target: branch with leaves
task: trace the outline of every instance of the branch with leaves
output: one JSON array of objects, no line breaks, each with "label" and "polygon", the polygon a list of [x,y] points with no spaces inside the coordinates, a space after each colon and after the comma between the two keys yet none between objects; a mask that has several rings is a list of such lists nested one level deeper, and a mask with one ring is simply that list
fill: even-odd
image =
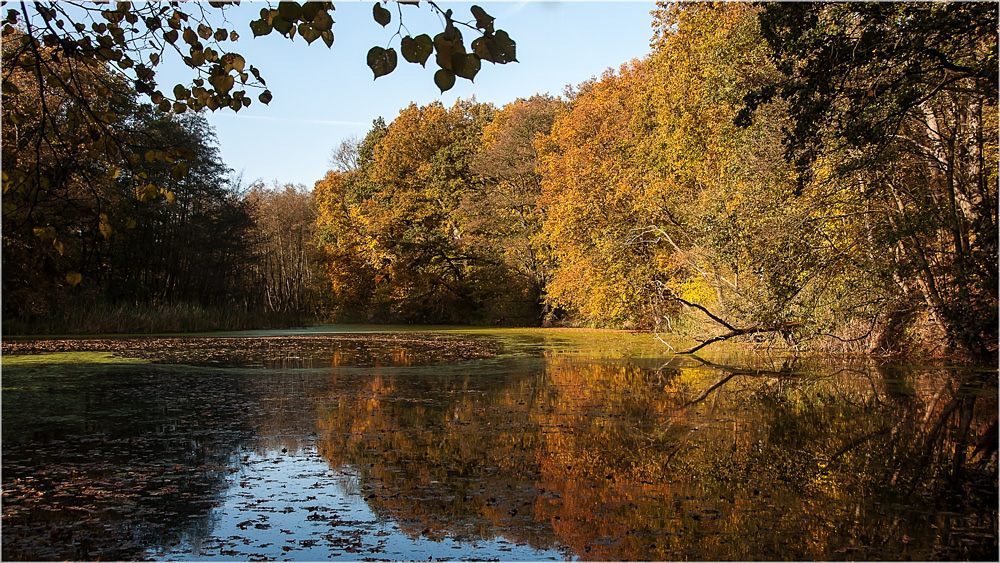
[{"label": "branch with leaves", "polygon": [[[439,68],[434,75],[435,83],[443,93],[453,87],[458,76],[473,81],[480,70],[482,61],[503,64],[516,61],[516,44],[504,30],[495,30],[494,25],[495,19],[475,4],[470,10],[475,19],[475,23],[455,21],[452,10],[443,10],[434,2],[428,2],[432,9],[445,19],[445,29],[433,38],[426,34],[402,36],[400,46],[402,57],[409,62],[425,66],[431,54],[435,54],[435,62]],[[398,57],[394,47],[384,48],[376,46],[370,49],[367,56],[367,63],[377,78],[389,74],[396,68]],[[373,19],[384,27],[391,23],[392,13],[376,2],[373,8]],[[470,45],[472,52],[467,52],[462,35],[456,25],[461,25],[480,34]],[[417,5],[419,2],[397,2],[398,5]],[[400,37],[403,27],[401,23],[396,35]],[[400,6],[400,19],[403,11]]]}]

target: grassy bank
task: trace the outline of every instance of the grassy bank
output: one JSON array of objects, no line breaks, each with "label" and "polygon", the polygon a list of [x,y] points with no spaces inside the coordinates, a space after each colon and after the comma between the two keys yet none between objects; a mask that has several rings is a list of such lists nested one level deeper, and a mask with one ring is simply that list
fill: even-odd
[{"label": "grassy bank", "polygon": [[249,311],[240,307],[208,306],[186,303],[154,305],[119,304],[115,305],[97,303],[84,306],[78,306],[40,316],[3,319],[2,331],[4,336],[31,335],[118,334],[141,334],[238,330],[300,326],[315,323],[316,319],[308,315],[288,313]]}]

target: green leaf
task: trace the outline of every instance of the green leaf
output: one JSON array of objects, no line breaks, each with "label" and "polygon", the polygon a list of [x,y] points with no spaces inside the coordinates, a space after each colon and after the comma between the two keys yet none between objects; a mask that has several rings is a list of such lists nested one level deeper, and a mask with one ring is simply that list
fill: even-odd
[{"label": "green leaf", "polygon": [[310,44],[317,39],[320,38],[322,32],[311,25],[311,24],[303,22],[298,25],[298,34],[302,37]]},{"label": "green leaf", "polygon": [[273,29],[271,24],[267,21],[263,19],[259,19],[250,22],[249,26],[255,37],[269,35]]},{"label": "green leaf", "polygon": [[433,43],[429,35],[425,34],[421,34],[415,38],[408,36],[404,37],[401,42],[401,53],[406,60],[411,63],[418,63],[424,66],[431,53],[433,52]]},{"label": "green leaf", "polygon": [[516,55],[516,44],[504,30],[498,30],[494,36],[498,50],[498,56],[492,60],[499,64],[505,64],[509,62],[517,62]]},{"label": "green leaf", "polygon": [[373,17],[375,21],[384,27],[388,25],[391,21],[391,14],[388,10],[384,8],[377,2],[373,5]]},{"label": "green leaf", "polygon": [[188,167],[187,163],[183,162],[179,162],[172,167],[170,171],[171,176],[175,181],[179,181],[183,179],[188,173]]},{"label": "green leaf", "polygon": [[275,17],[277,18],[273,18],[272,23],[273,28],[283,35],[288,35],[294,28],[293,23],[280,17]]},{"label": "green leaf", "polygon": [[483,30],[488,34],[493,34],[493,23],[495,19],[487,13],[486,13],[484,9],[477,5],[473,5],[470,9],[471,12],[476,19],[476,27]]},{"label": "green leaf", "polygon": [[464,54],[465,50],[460,32],[454,29],[452,33],[443,32],[436,35],[433,42],[436,55],[436,61],[439,67],[450,71],[453,57],[457,53]]},{"label": "green leaf", "polygon": [[[290,23],[290,24],[296,22],[302,14],[302,7],[296,2],[279,2],[278,12],[281,18]],[[275,28],[280,30],[275,24]]]},{"label": "green leaf", "polygon": [[367,64],[372,70],[376,79],[381,76],[391,73],[395,69],[397,62],[397,54],[393,48],[385,49],[376,46],[370,49],[367,56]]},{"label": "green leaf", "polygon": [[463,54],[455,53],[452,58],[452,68],[456,75],[472,81],[481,68],[480,58],[473,54]]},{"label": "green leaf", "polygon": [[456,76],[453,71],[445,69],[439,69],[434,76],[434,83],[438,86],[442,93],[452,88],[455,84]]}]

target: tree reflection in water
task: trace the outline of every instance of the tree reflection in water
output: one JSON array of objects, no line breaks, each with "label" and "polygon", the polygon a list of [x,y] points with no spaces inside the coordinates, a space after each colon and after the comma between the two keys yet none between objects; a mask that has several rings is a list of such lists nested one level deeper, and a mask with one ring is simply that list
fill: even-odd
[{"label": "tree reflection in water", "polygon": [[352,465],[372,488],[367,500],[375,511],[399,522],[407,534],[490,538],[497,534],[539,548],[564,545],[582,559],[614,560],[675,559],[996,559],[997,448],[975,446],[996,430],[996,373],[970,370],[918,369],[796,361],[747,369],[677,360],[656,368],[639,362],[582,361],[548,353],[541,363],[436,375],[434,371],[384,371],[363,379],[350,371],[336,376],[337,396],[319,408],[320,452],[333,466]]},{"label": "tree reflection in water", "polygon": [[[3,404],[3,559],[130,559],[158,553],[202,558],[195,545],[226,545],[212,556],[248,557],[244,539],[265,558],[295,557],[258,533],[263,505],[321,496],[365,504],[405,558],[417,556],[417,544],[481,546],[465,553],[503,558],[510,543],[586,560],[937,559],[997,559],[997,371],[889,366],[863,361],[739,358],[722,365],[684,356],[670,360],[620,359],[566,352],[562,343],[525,341],[512,352],[495,356],[485,344],[469,355],[460,341],[360,337],[317,338],[252,341],[213,342],[177,339],[160,348],[127,345],[126,355],[162,348],[164,365],[40,364],[14,369],[5,356]],[[319,553],[342,532],[305,517],[292,536],[275,524],[269,532]],[[221,525],[213,516],[221,505],[236,507],[227,516],[243,537],[216,542]],[[357,529],[358,545],[379,544],[378,533]],[[202,358],[209,349],[208,367],[182,367],[176,362]],[[339,508],[315,506],[334,521]],[[436,361],[443,352],[466,361]],[[243,488],[244,471],[255,480]]]}]

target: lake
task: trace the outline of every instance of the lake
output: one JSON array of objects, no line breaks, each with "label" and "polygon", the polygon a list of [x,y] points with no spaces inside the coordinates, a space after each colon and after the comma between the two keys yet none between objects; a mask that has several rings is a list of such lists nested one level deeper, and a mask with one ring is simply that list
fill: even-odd
[{"label": "lake", "polygon": [[650,335],[564,330],[387,329],[375,327],[317,327],[307,330],[189,336],[4,341],[2,380],[2,555],[4,560],[678,560],[997,560],[997,370],[988,368],[898,365],[870,358],[797,357],[727,346],[697,357],[669,355]]}]

